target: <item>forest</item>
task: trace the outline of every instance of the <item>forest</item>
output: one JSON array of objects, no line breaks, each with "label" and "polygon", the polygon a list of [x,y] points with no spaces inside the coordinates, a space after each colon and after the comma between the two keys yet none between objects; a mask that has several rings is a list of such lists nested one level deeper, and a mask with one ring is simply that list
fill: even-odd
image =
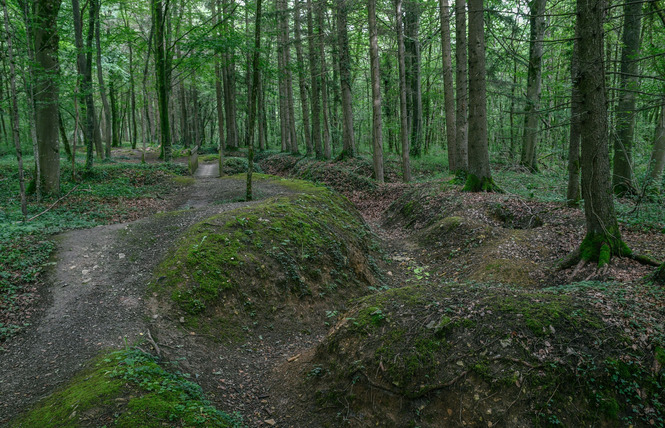
[{"label": "forest", "polygon": [[665,66],[665,4],[660,0],[329,0],[148,0],[2,0],[0,99],[0,424],[11,426],[598,426],[665,426]]}]

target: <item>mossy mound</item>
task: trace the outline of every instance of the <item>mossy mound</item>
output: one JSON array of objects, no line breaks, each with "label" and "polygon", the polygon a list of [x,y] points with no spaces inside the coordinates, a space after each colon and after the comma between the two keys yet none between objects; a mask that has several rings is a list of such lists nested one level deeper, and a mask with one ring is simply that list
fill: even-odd
[{"label": "mossy mound", "polygon": [[[156,272],[157,278],[153,288],[167,306],[173,306],[184,318],[187,327],[222,340],[242,338],[246,332],[282,327],[290,331],[309,329],[312,321],[317,319],[322,328],[326,311],[338,310],[348,298],[366,294],[370,287],[379,287],[378,269],[373,256],[379,250],[368,228],[346,198],[328,189],[297,180],[280,180],[279,184],[298,192],[293,195],[275,198],[211,217],[191,227]],[[260,175],[256,179],[271,179]]]},{"label": "mossy mound", "polygon": [[[247,158],[241,157],[225,157],[224,162],[223,169],[224,175],[233,175],[242,173],[246,173],[248,169],[248,162]],[[264,173],[260,166],[256,163],[254,163],[254,172],[259,173]]]},{"label": "mossy mound", "polygon": [[342,419],[351,416],[363,426],[518,426],[663,425],[665,415],[665,401],[662,393],[665,382],[665,371],[659,362],[657,342],[632,339],[625,329],[612,321],[606,304],[599,312],[597,299],[583,294],[573,295],[550,291],[537,292],[496,286],[468,283],[413,286],[390,290],[359,300],[356,306],[342,318],[299,374],[298,384],[312,399],[308,412],[319,412]]},{"label": "mossy mound", "polygon": [[[376,189],[377,185],[373,178],[373,170],[371,165],[365,158],[352,158],[337,162],[318,161],[313,159],[284,154],[276,154],[260,160],[263,170],[271,174],[282,175],[323,183],[340,192],[347,192],[357,190],[371,191]],[[386,182],[398,181],[396,175],[387,172],[385,178]]]},{"label": "mossy mound", "polygon": [[38,403],[30,410],[10,423],[10,427],[56,427],[60,428],[92,426],[141,427],[185,426],[228,427],[239,427],[242,423],[237,415],[231,416],[214,408],[204,397],[200,386],[188,380],[182,374],[166,371],[156,358],[137,349],[127,349],[98,357],[64,387]]}]

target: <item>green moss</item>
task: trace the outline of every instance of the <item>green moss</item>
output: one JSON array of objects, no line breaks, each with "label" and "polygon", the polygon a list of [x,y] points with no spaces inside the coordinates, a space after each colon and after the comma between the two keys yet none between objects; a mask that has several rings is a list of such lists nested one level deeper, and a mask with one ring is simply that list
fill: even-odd
[{"label": "green moss", "polygon": [[[244,310],[233,302],[240,297],[260,303],[258,310],[264,312],[283,303],[284,295],[300,297],[309,296],[324,297],[332,291],[325,286],[331,282],[346,286],[337,288],[338,293],[358,284],[368,276],[364,274],[376,269],[368,258],[371,234],[359,215],[354,212],[347,199],[327,189],[297,180],[276,180],[272,177],[257,174],[257,179],[274,181],[278,185],[299,191],[292,195],[273,198],[254,205],[244,207],[208,218],[191,227],[168,257],[157,269],[154,290],[174,301],[179,308],[191,316],[187,318],[189,327],[207,329],[213,324],[222,327],[243,324],[238,321],[258,309]],[[271,297],[279,298],[279,304],[270,302]],[[215,336],[222,337],[227,333],[220,330]]]},{"label": "green moss", "polygon": [[628,256],[633,253],[630,249],[620,237],[620,232],[617,229],[611,230],[606,233],[594,233],[588,232],[580,246],[580,255],[582,260],[596,262],[601,267],[609,263],[612,256]]},{"label": "green moss", "polygon": [[176,184],[183,185],[191,185],[195,183],[195,179],[193,177],[187,176],[180,176],[174,175],[173,177],[172,175],[172,179]]},{"label": "green moss", "polygon": [[654,354],[655,358],[661,365],[665,365],[665,348],[661,347],[656,347],[655,350]]},{"label": "green moss", "polygon": [[160,366],[155,358],[135,348],[116,352],[97,358],[88,368],[78,375],[65,387],[40,402],[26,414],[12,422],[11,426],[42,427],[72,427],[100,425],[110,422],[119,427],[157,427],[167,425],[230,427],[239,425],[239,420],[217,410],[206,401],[199,386],[187,380],[180,374],[167,372]]},{"label": "green moss", "polygon": [[479,177],[473,174],[469,173],[466,177],[466,181],[462,191],[469,192],[501,192],[501,189],[496,185],[491,177]]}]

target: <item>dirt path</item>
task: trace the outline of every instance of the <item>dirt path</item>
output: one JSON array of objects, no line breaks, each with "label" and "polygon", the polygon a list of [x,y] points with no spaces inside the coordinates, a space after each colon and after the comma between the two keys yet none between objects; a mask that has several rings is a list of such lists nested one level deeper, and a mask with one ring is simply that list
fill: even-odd
[{"label": "dirt path", "polygon": [[[195,184],[187,188],[174,205],[175,212],[164,215],[157,215],[134,222],[68,232],[57,237],[58,249],[55,259],[56,265],[49,274],[41,316],[23,333],[7,344],[6,351],[0,354],[0,425],[22,411],[29,405],[48,394],[76,373],[86,361],[103,350],[134,343],[147,333],[148,328],[144,298],[154,268],[185,229],[203,218],[248,204],[238,201],[244,196],[245,186],[243,180],[217,179],[217,165],[201,164]],[[255,200],[290,192],[289,190],[270,182],[255,182]]]}]

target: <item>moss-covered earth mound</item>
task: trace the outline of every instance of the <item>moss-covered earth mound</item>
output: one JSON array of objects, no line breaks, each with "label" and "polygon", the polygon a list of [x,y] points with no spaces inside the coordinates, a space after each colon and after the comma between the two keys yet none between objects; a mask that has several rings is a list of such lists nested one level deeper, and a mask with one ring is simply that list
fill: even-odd
[{"label": "moss-covered earth mound", "polygon": [[330,416],[330,426],[338,426],[345,420],[364,426],[554,426],[663,426],[665,420],[663,326],[651,318],[623,319],[627,300],[616,298],[622,291],[607,284],[587,288],[587,284],[579,284],[577,289],[537,291],[472,283],[432,283],[388,290],[362,299],[343,317],[298,376],[299,386],[312,398],[308,412],[322,412]]},{"label": "moss-covered earth mound", "polygon": [[216,427],[242,427],[240,416],[222,412],[213,407],[204,397],[200,386],[190,381],[182,374],[166,370],[158,359],[137,349],[126,349],[98,357],[64,387],[38,403],[25,414],[10,423],[10,427],[49,427],[58,428],[103,426],[128,427],[191,427],[195,426]]},{"label": "moss-covered earth mound", "polygon": [[281,328],[295,332],[310,328],[312,319],[326,320],[325,313],[343,309],[347,298],[363,295],[381,286],[376,259],[378,248],[370,231],[347,199],[331,190],[301,181],[270,178],[258,175],[256,179],[271,179],[295,191],[292,195],[274,198],[205,219],[189,229],[157,271],[157,278],[153,287],[163,305],[179,313],[187,327],[221,340],[241,340],[247,332]]}]

